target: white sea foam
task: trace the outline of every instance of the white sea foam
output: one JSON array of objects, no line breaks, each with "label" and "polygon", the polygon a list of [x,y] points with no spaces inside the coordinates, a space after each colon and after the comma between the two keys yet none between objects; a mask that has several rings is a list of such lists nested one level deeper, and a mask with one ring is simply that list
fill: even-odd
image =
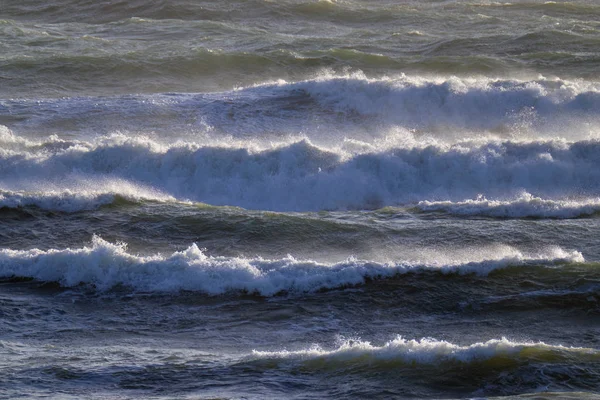
[{"label": "white sea foam", "polygon": [[260,359],[285,359],[311,361],[325,363],[351,363],[370,364],[380,362],[400,362],[412,364],[437,364],[441,362],[457,362],[466,363],[489,360],[498,357],[527,360],[533,358],[543,359],[551,357],[554,361],[567,360],[575,356],[592,360],[600,360],[600,350],[586,348],[566,347],[558,345],[549,345],[542,342],[514,342],[505,338],[491,340],[466,346],[457,345],[449,342],[426,338],[419,340],[408,340],[399,336],[381,346],[376,346],[367,341],[355,340],[344,340],[337,349],[327,350],[317,345],[305,350],[289,351],[253,351],[253,357]]},{"label": "white sea foam", "polygon": [[518,250],[508,247],[501,250],[490,251],[487,258],[476,257],[477,261],[463,260],[449,260],[427,262],[399,262],[381,263],[351,259],[339,263],[327,264],[309,260],[297,260],[290,256],[277,260],[268,260],[260,258],[236,258],[207,256],[195,245],[169,256],[140,256],[127,253],[125,244],[111,244],[96,236],[91,246],[78,249],[28,250],[0,249],[0,277],[28,277],[43,281],[54,281],[68,287],[84,284],[94,285],[101,292],[119,285],[146,292],[170,292],[182,290],[197,291],[215,295],[233,291],[241,291],[268,296],[283,292],[308,292],[361,284],[368,279],[386,278],[405,273],[436,272],[447,274],[473,274],[486,275],[495,270],[512,266],[583,262],[583,256],[578,251],[566,251],[559,248],[548,248],[537,254],[525,254]]},{"label": "white sea foam", "polygon": [[445,201],[422,201],[417,204],[417,208],[423,211],[440,211],[463,216],[485,216],[505,218],[521,218],[525,217],[544,218],[572,218],[590,215],[600,212],[600,198],[580,200],[548,200],[533,196],[528,193],[524,193],[513,200],[490,200],[482,198],[457,202]]}]

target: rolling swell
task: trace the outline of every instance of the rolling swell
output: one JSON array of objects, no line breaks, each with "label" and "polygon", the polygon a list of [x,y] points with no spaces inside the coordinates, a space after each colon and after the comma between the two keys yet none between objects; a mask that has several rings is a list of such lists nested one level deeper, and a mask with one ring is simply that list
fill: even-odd
[{"label": "rolling swell", "polygon": [[584,262],[583,256],[577,251],[568,252],[558,248],[550,248],[538,255],[527,255],[508,247],[503,253],[487,260],[422,264],[417,262],[379,263],[352,259],[334,264],[324,264],[313,261],[299,261],[290,256],[284,259],[274,260],[206,256],[195,244],[184,251],[174,253],[170,256],[153,255],[143,257],[127,253],[125,244],[111,244],[95,236],[91,246],[78,249],[28,250],[0,250],[0,276],[11,279],[18,278],[29,278],[49,282],[58,282],[61,286],[70,287],[82,284],[91,285],[101,292],[117,287],[125,287],[142,292],[163,292],[194,291],[215,295],[231,292],[239,292],[270,296],[283,292],[304,293],[363,284],[367,280],[381,279],[409,273],[436,272],[444,274],[476,274],[484,276],[498,269],[563,263]]}]

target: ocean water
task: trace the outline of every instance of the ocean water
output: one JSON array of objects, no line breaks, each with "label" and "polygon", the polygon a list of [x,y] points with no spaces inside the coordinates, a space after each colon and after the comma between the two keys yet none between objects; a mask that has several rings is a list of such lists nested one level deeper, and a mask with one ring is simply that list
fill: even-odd
[{"label": "ocean water", "polygon": [[109,0],[0,0],[0,398],[113,399],[417,399],[600,399],[600,3],[596,1],[482,0]]}]

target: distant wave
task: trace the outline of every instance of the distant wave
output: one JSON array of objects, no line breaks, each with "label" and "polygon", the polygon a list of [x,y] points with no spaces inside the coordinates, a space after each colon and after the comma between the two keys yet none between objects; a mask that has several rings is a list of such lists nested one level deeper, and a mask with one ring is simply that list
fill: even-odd
[{"label": "distant wave", "polygon": [[549,248],[540,254],[528,255],[510,247],[493,253],[489,259],[424,264],[415,262],[381,263],[351,259],[333,264],[325,264],[310,260],[302,261],[292,257],[276,260],[218,257],[207,256],[195,245],[169,256],[139,256],[128,253],[124,244],[111,244],[96,236],[91,246],[78,249],[26,250],[0,249],[0,276],[6,278],[31,278],[42,281],[58,282],[63,286],[70,287],[82,284],[93,285],[97,290],[105,291],[117,286],[121,286],[144,292],[176,292],[181,290],[196,291],[214,295],[230,292],[244,292],[270,296],[283,292],[302,293],[362,284],[367,280],[386,278],[405,273],[438,272],[445,274],[473,274],[486,275],[495,270],[512,266],[583,262],[583,256],[578,251],[565,251],[559,248]]},{"label": "distant wave", "polygon": [[254,351],[252,356],[258,359],[277,359],[303,361],[305,366],[322,367],[344,366],[357,365],[372,367],[379,365],[398,363],[411,365],[449,363],[484,363],[510,359],[515,362],[546,362],[551,363],[572,362],[573,358],[581,362],[595,362],[600,361],[600,350],[588,348],[581,348],[550,345],[540,342],[514,342],[505,338],[464,346],[457,345],[449,342],[426,338],[419,340],[408,340],[399,336],[381,346],[374,346],[369,342],[358,340],[346,340],[337,348],[330,350],[317,346],[304,350],[290,351],[286,350],[276,351]]}]

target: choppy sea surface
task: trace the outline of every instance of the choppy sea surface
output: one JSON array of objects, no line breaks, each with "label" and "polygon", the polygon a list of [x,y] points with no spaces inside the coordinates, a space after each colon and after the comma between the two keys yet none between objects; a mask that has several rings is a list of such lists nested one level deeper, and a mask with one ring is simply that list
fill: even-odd
[{"label": "choppy sea surface", "polygon": [[600,399],[600,2],[584,1],[199,0],[0,0],[0,398],[121,399],[387,399],[391,398]]}]

